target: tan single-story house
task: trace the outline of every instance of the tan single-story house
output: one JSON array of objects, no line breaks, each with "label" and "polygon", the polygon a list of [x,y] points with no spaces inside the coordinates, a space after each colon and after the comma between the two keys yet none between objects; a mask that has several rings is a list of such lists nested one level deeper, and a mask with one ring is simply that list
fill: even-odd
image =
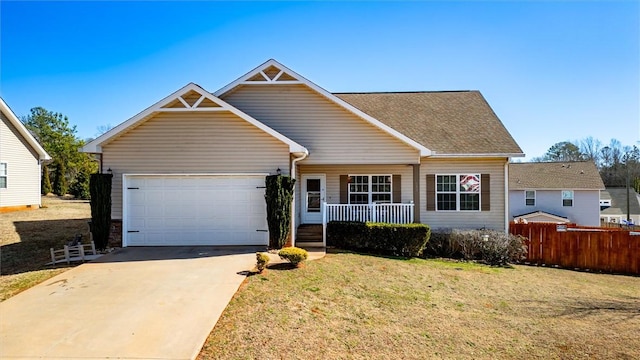
[{"label": "tan single-story house", "polygon": [[331,220],[348,219],[395,222],[422,222],[436,228],[488,228],[506,230],[508,226],[508,165],[510,158],[523,156],[522,151],[479,91],[402,92],[380,93],[331,93],[275,60],[269,60],[212,94],[192,82],[85,145],[82,151],[100,154],[102,172],[113,172],[112,219],[122,222],[123,246],[166,245],[266,245],[268,241],[264,195],[265,175],[278,173],[289,174],[297,179],[294,201],[292,242],[297,245],[295,232],[301,225],[322,224]]},{"label": "tan single-story house", "polygon": [[51,159],[48,154],[17,117],[1,97],[0,100],[0,157],[0,212],[39,208],[41,204],[41,175],[42,163]]},{"label": "tan single-story house", "polygon": [[[510,217],[514,220],[521,219],[523,215],[530,214],[540,211],[562,219],[557,219],[547,216],[547,222],[556,222],[566,218],[572,223],[585,226],[600,226],[600,193],[605,187],[601,177],[593,161],[579,161],[577,162],[545,162],[513,163],[509,165],[509,205]],[[528,218],[529,222],[543,219],[544,217]]]}]

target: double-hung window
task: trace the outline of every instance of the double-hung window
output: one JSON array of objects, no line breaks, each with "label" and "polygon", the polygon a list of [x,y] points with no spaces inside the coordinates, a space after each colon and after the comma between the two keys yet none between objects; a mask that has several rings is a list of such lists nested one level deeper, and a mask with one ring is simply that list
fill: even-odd
[{"label": "double-hung window", "polygon": [[7,163],[0,163],[0,189],[6,189],[7,187]]},{"label": "double-hung window", "polygon": [[349,199],[349,204],[391,203],[392,199],[392,175],[349,175],[348,181]]},{"label": "double-hung window", "polygon": [[436,209],[440,211],[480,211],[480,191],[481,183],[479,174],[454,174],[450,175],[436,175]]},{"label": "double-hung window", "polygon": [[536,193],[535,190],[526,190],[525,193],[525,206],[535,206]]},{"label": "double-hung window", "polygon": [[562,193],[562,203],[563,207],[572,207],[573,205],[574,196],[574,192],[571,190],[563,190]]}]

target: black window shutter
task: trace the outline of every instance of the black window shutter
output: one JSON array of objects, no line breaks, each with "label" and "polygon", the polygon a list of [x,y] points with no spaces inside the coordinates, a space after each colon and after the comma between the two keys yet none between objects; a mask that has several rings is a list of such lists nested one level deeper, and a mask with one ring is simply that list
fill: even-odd
[{"label": "black window shutter", "polygon": [[340,175],[340,203],[343,204],[348,204],[348,175]]},{"label": "black window shutter", "polygon": [[401,188],[401,175],[393,175],[392,178],[392,190],[393,188],[392,197],[392,203],[401,203],[401,193],[402,195]]},{"label": "black window shutter", "polygon": [[426,174],[426,196],[427,194],[426,203],[426,211],[436,211],[436,195],[435,174]]},{"label": "black window shutter", "polygon": [[481,174],[481,211],[490,211],[490,174]]}]

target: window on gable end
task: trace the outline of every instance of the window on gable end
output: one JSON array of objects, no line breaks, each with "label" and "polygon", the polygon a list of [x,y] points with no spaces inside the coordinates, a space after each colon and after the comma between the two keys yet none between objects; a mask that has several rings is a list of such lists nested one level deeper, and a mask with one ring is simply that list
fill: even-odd
[{"label": "window on gable end", "polygon": [[573,206],[574,196],[574,191],[570,190],[563,190],[562,193],[562,205],[565,207],[571,207]]},{"label": "window on gable end", "polygon": [[536,202],[536,191],[534,190],[526,190],[525,193],[525,205],[528,206],[535,206]]}]

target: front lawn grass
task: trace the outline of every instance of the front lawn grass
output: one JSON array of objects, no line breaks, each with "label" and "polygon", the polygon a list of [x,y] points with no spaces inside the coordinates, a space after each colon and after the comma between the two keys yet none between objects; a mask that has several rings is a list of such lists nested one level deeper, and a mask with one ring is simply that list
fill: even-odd
[{"label": "front lawn grass", "polygon": [[443,260],[397,259],[334,251],[321,260],[307,262],[302,268],[287,270],[268,269],[264,274],[249,277],[224,312],[199,355],[199,359],[567,359],[635,359],[640,351],[640,278],[521,266],[498,268],[478,264]]}]

